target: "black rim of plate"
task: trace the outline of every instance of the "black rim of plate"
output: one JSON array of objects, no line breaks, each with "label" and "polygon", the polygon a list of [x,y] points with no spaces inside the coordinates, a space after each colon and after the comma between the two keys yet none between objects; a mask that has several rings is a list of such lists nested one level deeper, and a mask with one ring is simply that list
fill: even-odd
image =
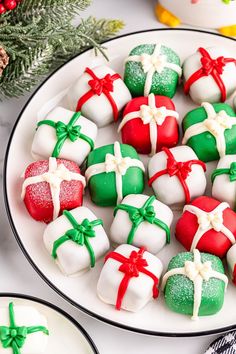
[{"label": "black rim of plate", "polygon": [[76,327],[80,332],[90,346],[90,347],[93,351],[94,354],[99,354],[99,352],[95,344],[90,336],[82,326],[71,316],[66,312],[60,308],[48,301],[29,295],[27,295],[19,293],[13,293],[3,292],[5,293],[0,293],[0,300],[1,298],[5,298],[20,299],[35,302],[40,304],[51,309],[60,314],[64,317]]},{"label": "black rim of plate", "polygon": [[[195,337],[216,334],[236,329],[236,323],[228,326],[210,330],[191,332],[178,332],[174,333],[170,332],[162,332],[142,329],[124,325],[126,324],[119,323],[97,314],[82,306],[78,303],[70,298],[51,282],[42,272],[34,262],[21,241],[21,239],[14,224],[14,221],[12,217],[7,192],[7,185],[6,181],[8,158],[12,140],[18,124],[25,110],[32,99],[46,82],[53,77],[55,73],[74,59],[91,49],[90,48],[73,57],[53,72],[44,80],[27,101],[20,113],[13,127],[8,143],[5,155],[3,174],[3,184],[5,205],[10,225],[14,235],[22,251],[32,266],[45,282],[57,293],[71,304],[88,315],[101,321],[121,329],[142,334],[163,337]],[[115,37],[104,42],[103,44],[121,39],[122,38],[138,34],[149,32],[175,31],[194,32],[221,37],[236,42],[236,39],[224,36],[220,34],[203,30],[184,28],[163,28],[159,29],[150,29],[141,31],[137,31]]]}]

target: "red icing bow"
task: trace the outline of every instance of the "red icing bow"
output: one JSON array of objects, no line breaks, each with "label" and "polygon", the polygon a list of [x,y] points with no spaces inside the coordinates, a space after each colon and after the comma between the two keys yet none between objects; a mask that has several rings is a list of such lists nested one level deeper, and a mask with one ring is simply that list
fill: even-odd
[{"label": "red icing bow", "polygon": [[159,279],[152,273],[145,268],[148,266],[147,260],[143,258],[143,255],[146,250],[143,246],[138,252],[134,251],[131,252],[128,258],[116,252],[110,252],[105,258],[105,262],[111,258],[117,261],[122,263],[119,268],[120,273],[121,272],[125,274],[119,286],[117,297],[116,306],[116,310],[120,310],[122,303],[124,297],[128,287],[130,280],[134,277],[139,277],[140,272],[147,275],[147,276],[151,277],[154,283],[153,288],[153,298],[157,298],[159,293],[157,288]]},{"label": "red icing bow", "polygon": [[228,63],[235,63],[236,65],[236,59],[232,58],[226,58],[222,56],[219,57],[215,59],[211,58],[210,54],[208,53],[206,49],[202,48],[199,48],[198,50],[202,57],[200,59],[202,66],[201,68],[191,75],[184,85],[184,90],[185,94],[188,94],[192,84],[193,84],[197,81],[203,77],[211,75],[215,81],[220,90],[221,94],[221,101],[223,102],[225,101],[227,96],[226,93],[226,88],[221,76],[223,74],[224,68]]},{"label": "red icing bow", "polygon": [[110,74],[107,74],[104,78],[100,79],[97,78],[95,79],[90,80],[88,83],[91,88],[95,94],[99,96],[104,92],[113,92],[114,88],[113,82],[114,80]]},{"label": "red icing bow", "polygon": [[184,190],[185,196],[185,200],[187,204],[191,201],[189,189],[186,183],[186,180],[189,174],[192,170],[192,165],[196,164],[201,166],[202,167],[204,171],[206,171],[206,167],[205,163],[199,160],[191,160],[184,162],[180,162],[176,161],[173,155],[169,149],[165,147],[164,146],[161,150],[165,152],[167,156],[167,160],[166,169],[159,171],[152,176],[149,180],[148,183],[150,187],[154,181],[161,176],[167,174],[171,177],[176,176],[178,177],[181,184]]},{"label": "red icing bow", "polygon": [[78,101],[76,111],[80,111],[82,107],[92,96],[96,95],[100,96],[102,93],[106,96],[112,107],[115,122],[118,118],[118,108],[113,98],[109,92],[113,92],[114,88],[114,81],[121,78],[119,74],[116,74],[112,75],[108,74],[102,78],[98,78],[95,74],[90,68],[86,68],[85,71],[88,74],[92,77],[92,79],[88,81],[88,84],[91,88],[88,92],[83,95]]}]

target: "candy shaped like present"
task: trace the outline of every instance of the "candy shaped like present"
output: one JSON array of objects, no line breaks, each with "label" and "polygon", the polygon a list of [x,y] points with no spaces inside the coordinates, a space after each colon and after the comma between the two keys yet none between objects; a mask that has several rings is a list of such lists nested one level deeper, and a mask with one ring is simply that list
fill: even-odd
[{"label": "candy shaped like present", "polygon": [[137,194],[142,193],[144,186],[144,171],[145,171],[143,163],[141,162],[135,149],[128,145],[117,142],[113,144],[107,145],[97,148],[89,154],[87,162],[87,168],[85,175],[87,179],[92,201],[96,204],[102,206],[112,206],[120,203],[125,196],[129,194]]},{"label": "candy shaped like present", "polygon": [[160,44],[144,44],[136,47],[131,51],[128,57],[125,61],[125,66],[124,81],[131,93],[133,97],[142,96],[147,96],[151,93],[167,96],[171,98],[175,95],[179,79],[182,74],[182,69],[180,65],[180,57],[170,48]]},{"label": "candy shaped like present", "polygon": [[225,49],[218,47],[204,48],[200,47],[197,52],[186,59],[183,66],[183,73],[185,82],[184,89],[185,94],[189,93],[193,101],[200,104],[203,102],[224,102],[236,89],[236,59]]},{"label": "candy shaped like present", "polygon": [[162,289],[164,292],[166,304],[172,311],[187,315],[191,315],[193,320],[198,319],[198,316],[206,316],[215,314],[222,308],[224,301],[224,295],[228,283],[228,279],[224,272],[224,268],[220,259],[213,255],[205,253],[201,253],[196,249],[192,252],[183,252],[178,254],[172,258],[168,266],[167,273],[163,276],[162,283]]},{"label": "candy shaped like present", "polygon": [[228,154],[232,154],[236,153],[236,116],[233,110],[229,105],[220,103],[212,104],[204,102],[202,106],[191,111],[186,115],[183,121],[183,129],[184,135],[182,143],[190,146],[201,160],[207,162],[216,160]]},{"label": "candy shaped like present", "polygon": [[174,104],[169,97],[161,96],[156,96],[153,94],[149,94],[148,97],[140,97],[132,99],[125,108],[123,115],[123,119],[117,131],[121,131],[122,139],[123,143],[129,144],[136,148],[138,153],[154,155],[158,151],[160,151],[163,146],[170,147],[175,146],[178,142],[178,121],[179,115],[175,110]]},{"label": "candy shaped like present", "polygon": [[12,302],[6,307],[0,307],[0,353],[2,354],[6,353],[23,354],[41,354],[46,353],[49,332],[47,328],[47,321],[45,317],[37,311],[38,310],[31,306],[16,305]]},{"label": "candy shaped like present", "polygon": [[236,286],[236,244],[234,244],[228,251],[226,256],[230,278],[235,286]]},{"label": "candy shaped like present", "polygon": [[127,243],[139,247],[144,246],[148,252],[155,254],[159,252],[166,244],[170,242],[170,228],[173,218],[173,214],[170,208],[156,199],[155,196],[148,197],[150,196],[139,194],[132,194],[125,197],[122,201],[122,203],[116,206],[114,212],[114,219],[111,226],[110,233],[110,238],[114,243],[119,244]]},{"label": "candy shaped like present", "polygon": [[186,249],[192,251],[197,248],[202,252],[210,253],[222,258],[224,257],[231,246],[235,243],[236,231],[236,213],[231,209],[230,209],[228,204],[224,202],[222,203],[215,199],[205,196],[197,198],[190,204],[184,207],[182,216],[181,216],[176,225],[176,238]]},{"label": "candy shaped like present", "polygon": [[30,215],[37,221],[43,221],[47,223],[57,218],[64,209],[69,210],[82,205],[84,188],[86,183],[84,177],[80,173],[80,169],[76,163],[68,160],[58,159],[50,156],[49,160],[42,160],[31,163],[26,169],[24,175],[24,181],[22,187],[22,194],[21,196]]},{"label": "candy shaped like present", "polygon": [[156,257],[145,250],[145,248],[137,248],[131,245],[123,244],[118,247],[115,251],[111,252],[106,256],[104,265],[101,272],[97,287],[97,293],[100,299],[106,303],[114,305],[117,310],[123,309],[128,311],[135,312],[141,309],[153,298],[158,298],[158,285],[163,267],[161,261]]},{"label": "candy shaped like present", "polygon": [[211,177],[212,183],[212,196],[220,201],[224,201],[228,203],[231,209],[235,210],[236,204],[236,155],[226,155],[219,160],[217,167],[212,173]]},{"label": "candy shaped like present", "polygon": [[98,127],[102,127],[117,120],[120,112],[129,101],[131,98],[130,92],[122,80],[120,75],[107,66],[104,65],[93,68],[86,68],[84,72],[70,88],[67,95],[70,107],[73,111],[80,111],[87,118],[92,120]]},{"label": "candy shaped like present", "polygon": [[47,249],[63,273],[68,276],[77,275],[83,271],[94,267],[97,259],[103,256],[109,249],[109,241],[103,226],[103,221],[99,219],[86,207],[82,206],[74,209],[70,211],[64,210],[62,215],[47,226],[44,233],[44,243]]},{"label": "candy shaped like present", "polygon": [[204,171],[206,170],[205,164],[202,161],[198,160],[196,155],[192,149],[187,146],[180,146],[170,149],[163,147],[162,151],[154,155],[150,160],[148,165],[149,181],[149,186],[152,186],[155,194],[160,201],[168,205],[189,203],[194,198],[205,193],[204,192],[206,187],[206,179]]},{"label": "candy shaped like present", "polygon": [[56,107],[42,120],[38,121],[37,126],[37,130],[35,134],[32,146],[32,156],[36,159],[42,159],[51,157],[61,158],[74,161],[80,166],[84,161],[91,150],[93,150],[97,134],[97,128],[95,124],[81,115],[81,111],[76,113],[61,107]]}]

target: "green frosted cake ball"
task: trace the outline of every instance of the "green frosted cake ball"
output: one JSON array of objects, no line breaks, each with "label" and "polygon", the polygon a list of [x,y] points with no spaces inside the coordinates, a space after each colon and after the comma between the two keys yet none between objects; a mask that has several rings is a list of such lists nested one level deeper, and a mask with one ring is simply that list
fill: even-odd
[{"label": "green frosted cake ball", "polygon": [[202,106],[191,111],[184,117],[182,125],[183,125],[183,131],[184,135],[182,143],[191,147],[195,152],[200,160],[205,162],[217,160],[225,155],[236,154],[236,116],[232,108],[228,104],[220,103],[211,104],[206,102],[203,102]]},{"label": "green frosted cake ball", "polygon": [[224,295],[228,281],[227,277],[224,273],[224,268],[220,258],[210,254],[201,253],[196,249],[192,252],[184,252],[179,254],[172,258],[168,266],[167,272],[163,278],[162,287],[164,291],[165,299],[167,305],[171,310],[175,312],[192,316],[192,319],[196,319],[200,316],[212,315],[216,313],[222,308],[224,300]]},{"label": "green frosted cake ball", "polygon": [[120,203],[125,196],[129,194],[139,194],[143,192],[144,186],[144,166],[139,157],[136,151],[132,146],[116,142],[112,144],[100,147],[94,150],[89,154],[87,162],[87,168],[85,175],[87,179],[92,201],[99,206],[113,206]]},{"label": "green frosted cake ball", "polygon": [[175,95],[179,79],[183,73],[180,64],[180,58],[172,49],[160,44],[144,44],[136,47],[130,52],[129,56],[125,61],[125,65],[124,82],[129,89],[133,97],[142,96],[147,96],[151,93],[167,96],[171,98]]}]

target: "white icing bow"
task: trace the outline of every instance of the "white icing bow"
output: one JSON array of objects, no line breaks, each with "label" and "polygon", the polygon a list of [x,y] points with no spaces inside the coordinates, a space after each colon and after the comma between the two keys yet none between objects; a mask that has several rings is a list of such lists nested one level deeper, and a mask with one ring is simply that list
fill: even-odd
[{"label": "white icing bow", "polygon": [[213,229],[218,232],[220,232],[222,228],[223,224],[223,218],[222,211],[218,211],[220,212],[212,213],[207,213],[201,214],[198,218],[198,222],[199,226],[202,230]]},{"label": "white icing bow", "polygon": [[145,53],[140,56],[140,60],[144,73],[146,73],[150,71],[151,70],[153,70],[159,73],[160,74],[164,69],[166,67],[167,59],[165,55],[156,55],[154,54],[150,55]]},{"label": "white icing bow", "polygon": [[189,279],[193,281],[199,276],[204,280],[207,281],[210,279],[212,270],[211,262],[209,261],[207,261],[203,263],[201,261],[199,262],[186,261],[184,266],[186,275]]},{"label": "white icing bow", "polygon": [[151,107],[148,105],[141,105],[140,110],[140,117],[142,120],[144,124],[150,124],[152,120],[153,121],[157,124],[160,125],[162,125],[168,115],[167,109],[164,106],[159,108],[155,107]]},{"label": "white icing bow", "polygon": [[214,116],[206,119],[204,122],[204,124],[208,130],[214,134],[219,135],[221,134],[222,130],[229,129],[233,128],[232,127],[235,123],[235,121],[232,121],[232,117],[231,117],[223,110],[222,110]]},{"label": "white icing bow", "polygon": [[61,182],[64,181],[71,181],[72,179],[71,171],[69,171],[63,164],[59,164],[54,166],[55,168],[50,171],[46,172],[41,176],[42,180],[48,182],[52,187],[57,188],[60,186]]},{"label": "white icing bow", "polygon": [[127,170],[131,165],[131,158],[129,157],[117,157],[113,155],[108,153],[106,156],[105,163],[105,170],[107,173],[112,172],[118,173],[122,175],[125,175]]}]

